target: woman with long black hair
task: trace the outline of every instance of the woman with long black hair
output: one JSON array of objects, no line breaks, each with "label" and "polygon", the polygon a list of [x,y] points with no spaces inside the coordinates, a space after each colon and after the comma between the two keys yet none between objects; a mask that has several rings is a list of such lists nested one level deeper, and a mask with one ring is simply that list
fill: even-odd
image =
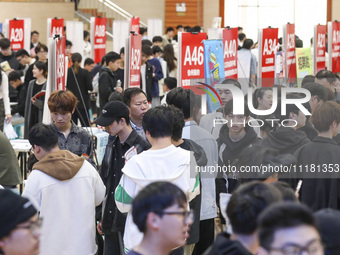
[{"label": "woman with long black hair", "polygon": [[177,78],[177,58],[175,57],[173,45],[169,44],[164,47],[163,58],[167,63],[168,71],[168,76],[170,77]]},{"label": "woman with long black hair", "polygon": [[36,61],[33,66],[33,78],[37,78],[30,81],[28,86],[26,99],[25,110],[24,134],[24,138],[27,139],[28,137],[29,131],[32,126],[38,123],[42,122],[43,115],[43,111],[45,94],[42,92],[46,90],[47,76],[47,65],[40,61]]}]

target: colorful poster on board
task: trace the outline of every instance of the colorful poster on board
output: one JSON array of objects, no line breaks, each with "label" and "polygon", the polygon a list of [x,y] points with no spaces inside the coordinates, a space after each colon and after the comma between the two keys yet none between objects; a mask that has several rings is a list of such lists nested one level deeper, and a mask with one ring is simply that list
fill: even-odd
[{"label": "colorful poster on board", "polygon": [[259,29],[259,69],[258,82],[258,86],[266,87],[270,87],[274,84],[275,80],[275,49],[277,45],[278,39],[278,28],[267,28],[263,29]]},{"label": "colorful poster on board", "polygon": [[203,40],[207,40],[207,34],[205,33],[191,34],[193,33],[179,33],[179,45],[180,49],[179,54],[179,59],[178,63],[180,63],[180,68],[178,68],[179,72],[179,80],[180,86],[188,88],[190,85],[194,85],[195,81],[203,81],[205,77],[204,72],[204,51]]},{"label": "colorful poster on board", "polygon": [[93,39],[91,39],[93,51],[94,56],[93,56],[95,64],[101,62],[102,57],[106,54],[106,32],[107,26],[106,28],[107,23],[107,19],[105,18],[92,17],[91,20],[91,35]]},{"label": "colorful poster on board", "polygon": [[310,47],[308,48],[296,48],[296,69],[298,81],[298,87],[301,87],[301,83],[303,78],[307,75],[312,75],[313,73],[313,65],[312,58],[311,49]]},{"label": "colorful poster on board", "polygon": [[48,19],[48,24],[49,30],[48,37],[52,38],[57,34],[61,36],[63,36],[64,28],[64,19],[60,18],[55,18],[51,19]]},{"label": "colorful poster on board", "polygon": [[142,55],[141,51],[141,47],[142,35],[138,34],[132,35],[134,34],[130,34],[129,45],[129,70],[128,83],[128,87],[135,87],[140,88],[141,82],[141,55]]},{"label": "colorful poster on board", "polygon": [[295,46],[295,24],[289,24],[289,23],[285,25],[283,30],[284,32],[283,40],[283,44],[285,60],[285,70],[286,78],[285,76],[286,82],[287,80],[289,84],[292,84],[296,83],[296,67]]},{"label": "colorful poster on board", "polygon": [[314,30],[313,47],[313,66],[314,74],[315,74],[321,70],[327,69],[326,68],[326,25],[316,25]]},{"label": "colorful poster on board", "polygon": [[9,25],[8,29],[9,33],[9,39],[11,43],[11,48],[15,51],[24,48],[24,36],[25,32],[24,21],[23,19],[17,20],[19,19],[12,19],[14,20],[9,20]]},{"label": "colorful poster on board", "polygon": [[[206,84],[213,86],[218,83],[222,82],[224,79],[224,62],[223,41],[221,40],[203,40],[204,48],[204,58],[205,76],[205,80]],[[209,111],[210,112],[217,110],[221,106],[219,102],[212,97],[209,96],[209,91],[206,91],[207,95],[207,99]],[[210,88],[205,88],[207,90]]]},{"label": "colorful poster on board", "polygon": [[0,33],[3,33],[3,23],[0,23]]},{"label": "colorful poster on board", "polygon": [[234,28],[230,29],[224,29],[223,32],[224,57],[224,67],[225,79],[230,78],[237,79],[238,77],[237,55],[238,45],[238,28]]},{"label": "colorful poster on board", "polygon": [[139,34],[140,24],[140,18],[138,17],[134,17],[132,18],[131,19],[131,27],[130,31],[132,31],[136,33],[137,34]]},{"label": "colorful poster on board", "polygon": [[57,39],[56,42],[56,51],[55,49],[56,55],[56,84],[56,88],[53,89],[56,90],[65,90],[66,88],[66,78],[67,66],[65,62],[65,37],[60,38],[62,39]]},{"label": "colorful poster on board", "polygon": [[340,26],[340,22],[334,21],[336,22],[328,22],[328,45],[329,65],[329,69],[334,73],[340,72]]}]

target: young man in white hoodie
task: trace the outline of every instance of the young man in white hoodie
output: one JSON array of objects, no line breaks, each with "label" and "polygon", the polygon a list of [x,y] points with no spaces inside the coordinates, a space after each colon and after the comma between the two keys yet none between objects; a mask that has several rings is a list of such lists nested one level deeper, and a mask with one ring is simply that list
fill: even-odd
[{"label": "young man in white hoodie", "polygon": [[94,167],[86,160],[66,150],[60,150],[58,144],[58,134],[52,126],[39,123],[32,127],[29,134],[29,140],[32,147],[32,152],[39,161],[33,165],[33,170],[28,179],[22,196],[29,198],[40,213],[40,217],[44,219],[44,223],[42,227],[41,244],[41,254],[57,255],[64,254],[95,254],[97,249],[95,241],[95,207],[102,202],[105,194],[105,187],[99,175]]},{"label": "young man in white hoodie", "polygon": [[137,246],[141,242],[143,235],[132,221],[131,208],[133,198],[137,195],[139,191],[150,183],[156,181],[168,181],[178,186],[186,195],[189,201],[199,194],[199,180],[198,175],[195,171],[196,169],[196,162],[191,152],[176,147],[171,143],[171,139],[173,123],[173,112],[167,107],[161,105],[150,110],[144,115],[143,122],[143,127],[146,133],[146,136],[152,146],[149,150],[145,151],[140,154],[135,156],[128,161],[122,170],[123,174],[115,193],[115,198],[118,209],[122,212],[128,212],[124,235],[124,244],[126,252]]}]

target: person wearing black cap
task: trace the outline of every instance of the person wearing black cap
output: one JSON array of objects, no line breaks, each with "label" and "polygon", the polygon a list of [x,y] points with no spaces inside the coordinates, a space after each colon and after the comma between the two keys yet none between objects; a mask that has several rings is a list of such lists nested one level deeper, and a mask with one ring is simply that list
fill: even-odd
[{"label": "person wearing black cap", "polygon": [[107,188],[106,193],[101,209],[101,221],[98,225],[97,228],[99,232],[105,234],[104,249],[104,255],[110,254],[111,255],[120,255],[123,248],[119,242],[119,236],[123,237],[125,225],[126,216],[118,210],[115,203],[113,194],[119,183],[122,173],[121,169],[124,167],[126,161],[130,159],[134,155],[141,153],[141,152],[150,148],[150,144],[145,140],[131,127],[129,119],[129,109],[125,104],[119,101],[115,101],[106,103],[100,116],[95,120],[95,124],[105,127],[105,130],[112,136],[114,136],[114,140],[107,145],[100,172],[100,174],[104,183]]},{"label": "person wearing black cap", "polygon": [[11,255],[19,254],[24,255],[38,255],[40,246],[40,233],[41,219],[38,219],[37,211],[30,201],[8,190],[0,190],[0,254]]}]

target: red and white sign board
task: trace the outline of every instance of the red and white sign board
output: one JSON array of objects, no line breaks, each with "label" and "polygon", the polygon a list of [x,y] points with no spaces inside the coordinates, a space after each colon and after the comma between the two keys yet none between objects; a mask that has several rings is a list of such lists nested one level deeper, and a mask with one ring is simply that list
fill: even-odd
[{"label": "red and white sign board", "polygon": [[284,53],[285,58],[285,62],[283,62],[287,64],[285,66],[285,70],[286,78],[285,76],[286,82],[287,80],[289,84],[296,82],[296,77],[297,79],[296,72],[296,68],[295,43],[295,24],[289,24],[289,23],[283,26],[283,46],[285,54]]},{"label": "red and white sign board", "polygon": [[261,86],[266,87],[270,87],[274,84],[275,76],[275,47],[277,46],[278,38],[278,28],[267,28],[263,29],[259,29],[259,61],[258,86],[261,87]]},{"label": "red and white sign board", "polygon": [[191,34],[193,33],[179,33],[178,37],[179,53],[179,59],[178,63],[181,65],[178,69],[178,75],[179,79],[178,80],[179,86],[184,87],[189,87],[194,80],[205,81],[204,64],[204,47],[202,41],[207,39],[207,34],[205,33]]},{"label": "red and white sign board", "polygon": [[48,38],[52,38],[56,35],[58,35],[63,36],[64,28],[64,19],[60,18],[49,18],[47,22],[48,24]]},{"label": "red and white sign board", "polygon": [[139,17],[134,17],[132,18],[131,19],[131,29],[130,31],[132,32],[136,32],[134,33],[139,34]]},{"label": "red and white sign board", "polygon": [[94,50],[92,51],[94,55],[93,58],[95,63],[101,62],[102,57],[106,54],[106,32],[107,26],[106,28],[107,23],[107,19],[105,18],[91,17],[91,39],[92,47]]},{"label": "red and white sign board", "polygon": [[65,37],[62,37],[62,39],[57,39],[56,42],[56,46],[55,50],[56,54],[55,55],[56,57],[55,62],[56,60],[55,66],[56,64],[55,72],[56,70],[56,90],[65,90],[66,86],[66,81],[67,67],[65,59]]},{"label": "red and white sign board", "polygon": [[313,48],[313,68],[314,74],[315,74],[321,70],[327,69],[326,68],[326,25],[316,25],[314,29]]},{"label": "red and white sign board", "polygon": [[138,17],[134,17],[132,18],[131,19],[131,27],[130,31],[132,31],[136,33],[137,34],[139,34],[140,26],[140,18]]},{"label": "red and white sign board", "polygon": [[14,20],[9,20],[8,33],[9,31],[9,37],[8,37],[11,43],[11,48],[15,51],[19,50],[24,48],[25,40],[25,29],[24,20],[22,19],[12,19]]},{"label": "red and white sign board", "polygon": [[128,74],[127,85],[123,86],[126,88],[135,87],[140,88],[141,82],[141,57],[142,53],[141,49],[142,35],[138,34],[132,35],[134,34],[130,34],[128,46],[129,52],[128,57],[127,55],[128,61]]},{"label": "red and white sign board", "polygon": [[329,69],[334,73],[340,72],[340,26],[340,22],[328,22],[328,47],[329,65]]},{"label": "red and white sign board", "polygon": [[44,106],[43,117],[43,123],[47,124],[51,123],[51,115],[48,109],[48,99],[51,93],[56,90],[65,90],[66,86],[68,66],[68,59],[65,55],[65,37],[60,38],[56,38],[49,41],[48,48],[49,49],[48,56],[48,67],[49,73],[48,73],[46,90]]},{"label": "red and white sign board", "polygon": [[224,61],[225,79],[231,78],[233,79],[237,79],[238,77],[237,57],[238,43],[238,28],[233,28],[231,29],[224,29],[223,32],[224,57]]}]

